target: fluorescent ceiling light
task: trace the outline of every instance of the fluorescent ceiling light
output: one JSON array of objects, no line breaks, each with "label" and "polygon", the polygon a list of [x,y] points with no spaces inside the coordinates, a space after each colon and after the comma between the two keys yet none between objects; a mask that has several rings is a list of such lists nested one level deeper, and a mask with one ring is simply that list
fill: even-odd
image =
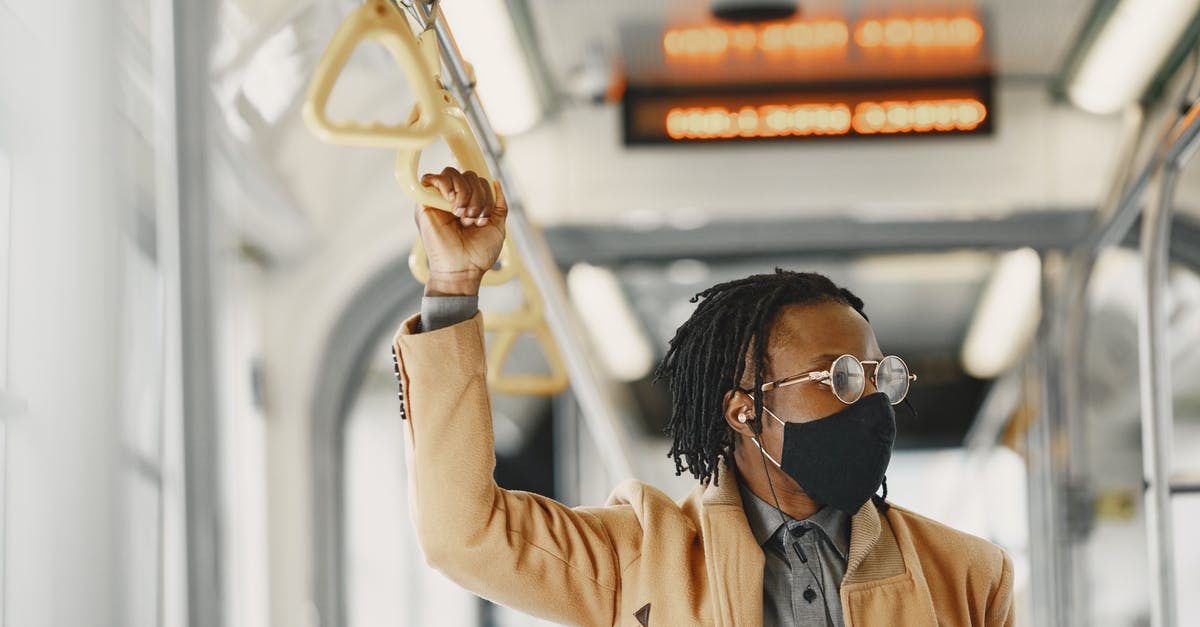
[{"label": "fluorescent ceiling light", "polygon": [[1033,341],[1041,315],[1041,261],[1037,252],[1027,247],[1004,254],[998,260],[978,303],[963,346],[962,359],[964,370],[973,377],[985,379],[994,378],[1013,366]]},{"label": "fluorescent ceiling light", "polygon": [[1086,111],[1102,114],[1117,112],[1140,97],[1200,7],[1200,0],[1120,0],[1087,52],[1067,90],[1072,102]]},{"label": "fluorescent ceiling light", "polygon": [[499,134],[514,135],[530,129],[542,118],[543,110],[532,70],[523,49],[511,16],[503,0],[454,0],[440,5],[464,59],[474,66],[478,92],[494,128]]},{"label": "fluorescent ceiling light", "polygon": [[653,354],[649,343],[616,277],[610,270],[579,262],[569,270],[566,278],[569,293],[584,323],[592,345],[599,353],[601,361],[612,375],[621,381],[635,381],[646,376],[653,366]]}]

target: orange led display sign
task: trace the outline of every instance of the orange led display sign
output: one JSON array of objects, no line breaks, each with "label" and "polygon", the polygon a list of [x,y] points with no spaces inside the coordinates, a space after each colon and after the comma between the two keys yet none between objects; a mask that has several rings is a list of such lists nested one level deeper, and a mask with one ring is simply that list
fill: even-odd
[{"label": "orange led display sign", "polygon": [[746,106],[734,111],[724,107],[672,108],[667,112],[665,122],[667,135],[673,140],[698,139],[762,138],[789,136],[814,136],[845,135],[852,131],[862,135],[902,133],[925,133],[975,130],[987,118],[987,108],[975,99],[945,99],[941,100],[873,102],[858,103],[852,111],[847,103]]},{"label": "orange led display sign", "polygon": [[736,26],[710,26],[691,28],[670,29],[663,36],[663,50],[669,59],[689,59],[718,58],[730,54],[750,54],[757,51],[767,54],[794,52],[827,52],[846,51],[850,38],[850,32],[846,22],[839,20],[799,21],[788,23],[778,23],[761,26],[742,25]]},{"label": "orange led display sign", "polygon": [[918,133],[964,131],[973,131],[987,119],[987,107],[975,98],[915,101],[868,102],[857,104],[853,120],[853,127],[856,132],[865,135],[880,133],[888,134],[913,132]]},{"label": "orange led display sign", "polygon": [[981,44],[983,37],[983,28],[979,21],[970,17],[951,18],[898,18],[861,20],[854,29],[854,40],[862,49],[901,51],[909,49],[925,50],[936,49],[972,49]]},{"label": "orange led display sign", "polygon": [[764,25],[709,25],[666,29],[662,39],[664,56],[668,62],[715,63],[731,58],[745,57],[757,53],[770,57],[783,54],[804,55],[845,55],[854,47],[866,54],[885,52],[901,54],[911,52],[947,53],[960,52],[974,54],[983,41],[984,29],[978,18],[967,16],[952,17],[895,17],[880,19],[863,19],[851,22],[842,19],[802,20],[769,23]]},{"label": "orange led display sign", "polygon": [[985,77],[972,77],[916,87],[855,85],[820,91],[797,88],[759,89],[745,91],[650,90],[630,89],[624,101],[625,142],[629,144],[830,138],[973,134],[991,132],[993,118],[990,109],[990,81]]},{"label": "orange led display sign", "polygon": [[759,107],[746,106],[734,111],[724,107],[692,108],[673,108],[667,112],[665,124],[668,136],[673,140],[698,139],[766,137],[824,135],[839,135],[848,133],[852,127],[852,113],[845,103],[829,104],[768,105]]}]

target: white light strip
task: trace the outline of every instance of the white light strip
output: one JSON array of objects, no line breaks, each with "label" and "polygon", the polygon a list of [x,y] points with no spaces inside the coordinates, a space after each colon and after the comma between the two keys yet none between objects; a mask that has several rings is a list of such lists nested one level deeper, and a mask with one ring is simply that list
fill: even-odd
[{"label": "white light strip", "polygon": [[495,130],[502,135],[514,135],[530,129],[541,119],[543,112],[532,70],[523,51],[511,16],[503,0],[452,0],[440,5],[464,59],[474,66],[478,92]]},{"label": "white light strip", "polygon": [[653,354],[648,341],[616,277],[610,270],[578,262],[569,271],[566,278],[569,294],[577,309],[590,337],[592,346],[598,351],[601,361],[612,375],[621,381],[635,381],[646,376],[653,366]]},{"label": "white light strip", "polygon": [[1088,51],[1068,89],[1068,94],[1072,102],[1082,109],[1099,114],[1115,113],[1139,98],[1200,7],[1200,0],[1121,0]]},{"label": "white light strip", "polygon": [[986,379],[996,377],[1014,365],[1034,339],[1041,315],[1041,261],[1037,252],[1027,247],[1007,253],[999,258],[978,303],[963,346],[962,359],[964,370],[973,377]]}]

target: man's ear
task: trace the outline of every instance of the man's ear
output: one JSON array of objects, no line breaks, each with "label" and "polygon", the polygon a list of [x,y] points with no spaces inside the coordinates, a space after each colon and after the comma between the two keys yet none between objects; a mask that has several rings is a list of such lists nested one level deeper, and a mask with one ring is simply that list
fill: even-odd
[{"label": "man's ear", "polygon": [[756,420],[754,412],[754,403],[750,395],[741,390],[731,390],[726,393],[724,400],[724,418],[731,429],[748,438],[757,436],[761,431],[760,423]]}]

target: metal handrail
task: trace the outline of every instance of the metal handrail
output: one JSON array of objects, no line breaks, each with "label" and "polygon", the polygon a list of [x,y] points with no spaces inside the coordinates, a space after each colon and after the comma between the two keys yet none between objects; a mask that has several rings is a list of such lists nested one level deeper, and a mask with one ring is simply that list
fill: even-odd
[{"label": "metal handrail", "polygon": [[504,163],[502,141],[493,128],[474,87],[470,71],[456,43],[440,8],[427,6],[423,0],[412,0],[423,27],[435,29],[446,70],[446,85],[458,99],[475,131],[494,177],[503,185],[508,206],[507,228],[510,236],[543,298],[545,318],[561,349],[574,392],[583,411],[584,419],[612,479],[619,480],[633,476],[634,466],[629,456],[630,446],[622,417],[611,395],[605,391],[606,382],[588,357],[582,327],[569,303],[563,279],[551,252],[543,237],[535,230],[527,218],[516,181]]},{"label": "metal handrail", "polygon": [[[1151,621],[1155,627],[1172,627],[1177,624],[1175,597],[1174,538],[1170,479],[1173,421],[1170,356],[1167,334],[1168,251],[1172,203],[1181,163],[1177,156],[1184,153],[1171,150],[1162,170],[1159,197],[1147,209],[1142,223],[1141,246],[1145,277],[1139,319],[1139,371],[1141,398],[1141,423],[1146,514],[1146,527],[1150,567]],[[1194,142],[1197,134],[1191,132],[1189,141]],[[1180,146],[1178,141],[1171,148]]]},{"label": "metal handrail", "polygon": [[[1049,623],[1071,626],[1086,624],[1084,613],[1072,610],[1088,605],[1088,589],[1080,583],[1086,579],[1079,543],[1090,531],[1092,521],[1077,512],[1077,504],[1089,500],[1092,489],[1089,468],[1090,453],[1082,413],[1082,377],[1081,358],[1085,340],[1087,308],[1087,283],[1093,271],[1097,249],[1080,246],[1071,256],[1061,281],[1049,281],[1054,287],[1044,292],[1045,309],[1042,338],[1049,349],[1038,362],[1046,378],[1042,385],[1054,387],[1058,393],[1044,396],[1043,418],[1053,424],[1047,432],[1036,432],[1066,443],[1066,455],[1041,460],[1040,468],[1046,473],[1055,502],[1040,510],[1031,508],[1031,513],[1062,518],[1066,524],[1049,526],[1048,546],[1056,548],[1057,557],[1048,552],[1034,559],[1035,577],[1040,576],[1047,584],[1034,589],[1034,611]],[[1146,125],[1145,109],[1139,104],[1125,111],[1119,144],[1116,175],[1093,218],[1093,225],[1106,223],[1126,198],[1124,194],[1133,174]],[[1051,449],[1031,446],[1031,450],[1049,454]],[[1052,279],[1053,273],[1042,272],[1045,280]],[[1093,235],[1096,229],[1090,229],[1084,234]]]},{"label": "metal handrail", "polygon": [[1086,237],[1080,248],[1085,254],[1094,255],[1099,251],[1117,244],[1141,214],[1143,207],[1139,202],[1148,190],[1153,179],[1166,163],[1182,163],[1197,149],[1197,137],[1200,133],[1200,100],[1191,106],[1186,113],[1168,128],[1150,159],[1143,167],[1134,181],[1128,186],[1113,210],[1104,218],[1098,221]]},{"label": "metal handrail", "polygon": [[[1101,217],[1075,252],[1075,271],[1070,278],[1086,284],[1092,263],[1101,250],[1118,244],[1139,217],[1144,215],[1139,249],[1146,263],[1139,319],[1139,376],[1142,399],[1141,419],[1144,479],[1146,483],[1147,537],[1150,567],[1152,624],[1156,627],[1173,627],[1177,624],[1174,579],[1174,532],[1171,514],[1170,447],[1173,425],[1170,366],[1166,332],[1167,273],[1173,196],[1180,170],[1200,146],[1200,100],[1167,128],[1151,157],[1124,191],[1111,213]],[[1143,198],[1160,176],[1159,198],[1147,208]]]}]

